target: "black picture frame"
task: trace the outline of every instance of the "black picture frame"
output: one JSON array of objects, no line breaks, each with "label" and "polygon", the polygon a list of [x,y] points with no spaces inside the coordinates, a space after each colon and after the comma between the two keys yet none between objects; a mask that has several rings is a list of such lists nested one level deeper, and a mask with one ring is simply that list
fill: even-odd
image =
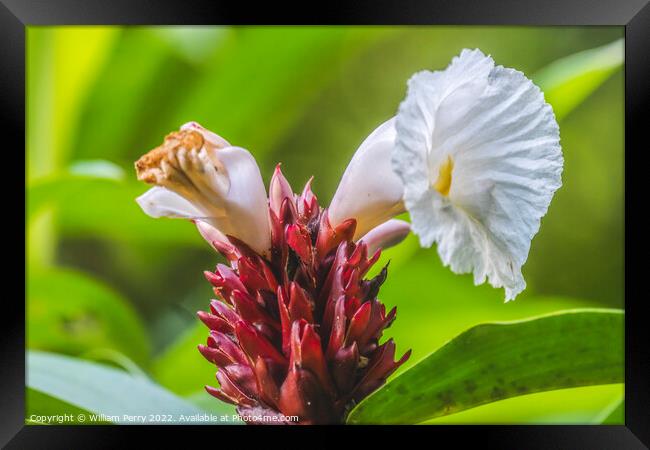
[{"label": "black picture frame", "polygon": [[[644,201],[642,187],[633,187],[636,171],[644,170],[644,165],[635,159],[648,150],[645,119],[650,98],[650,7],[647,0],[556,0],[541,2],[532,0],[448,1],[403,1],[368,0],[340,4],[336,2],[304,3],[300,6],[223,1],[85,0],[0,0],[0,110],[4,144],[2,160],[11,169],[0,178],[4,192],[16,202],[11,211],[25,209],[24,199],[14,194],[24,180],[19,169],[25,161],[19,149],[25,146],[25,29],[30,25],[113,24],[317,24],[516,25],[616,25],[625,27],[625,213],[626,297],[625,342],[626,346],[625,381],[626,385],[625,426],[470,426],[408,427],[408,433],[433,433],[432,447],[449,440],[456,446],[471,442],[502,449],[525,449],[578,448],[601,449],[647,448],[650,443],[650,354],[641,273],[645,265],[631,263],[631,255],[641,251]],[[5,289],[0,316],[0,391],[0,444],[9,448],[113,448],[141,437],[149,444],[170,439],[172,433],[192,434],[192,442],[200,435],[213,441],[213,445],[224,445],[223,433],[275,433],[279,431],[255,427],[221,427],[218,433],[210,426],[163,427],[69,426],[24,426],[25,348],[25,308],[18,295],[9,295]],[[17,262],[22,260],[5,252],[5,286],[13,286],[25,273]],[[372,435],[404,437],[407,430],[373,427]],[[310,442],[314,434],[304,435],[305,429],[280,430],[294,434],[298,442]],[[16,231],[4,233],[5,241],[16,242],[23,231],[16,219]],[[346,433],[370,436],[366,427],[346,427]],[[17,214],[4,214],[9,219]],[[12,180],[6,174],[16,174]]]}]

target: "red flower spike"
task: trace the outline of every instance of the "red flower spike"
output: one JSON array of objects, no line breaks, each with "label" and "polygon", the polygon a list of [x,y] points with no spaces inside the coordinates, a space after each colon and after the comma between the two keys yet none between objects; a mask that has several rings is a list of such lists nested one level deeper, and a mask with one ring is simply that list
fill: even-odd
[{"label": "red flower spike", "polygon": [[257,394],[257,385],[253,369],[249,365],[241,364],[232,364],[220,370],[234,385],[239,386],[241,391],[249,398],[255,397]]},{"label": "red flower spike", "polygon": [[[296,339],[299,339],[298,344],[300,348],[300,359],[299,364],[301,368],[307,369],[317,377],[321,385],[331,396],[335,395],[334,387],[331,382],[327,365],[322,349],[321,341],[312,324],[306,324],[300,331],[299,322],[295,321],[293,326],[297,333]],[[300,333],[303,336],[299,337]]]},{"label": "red flower spike", "polygon": [[236,405],[238,404],[236,400],[234,400],[227,396],[219,389],[214,388],[210,386],[205,386],[205,390],[211,395],[215,397],[220,400],[230,404]]},{"label": "red flower spike", "polygon": [[325,211],[320,208],[309,181],[299,196],[294,194],[278,166],[271,180],[269,206],[269,220],[272,247],[268,258],[255,253],[243,242],[228,235],[229,243],[215,246],[229,262],[231,267],[219,264],[215,271],[204,273],[220,299],[210,302],[210,312],[198,312],[198,317],[211,331],[207,343],[198,347],[201,354],[218,368],[217,377],[221,388],[205,387],[209,394],[223,401],[236,404],[240,415],[275,418],[261,423],[296,423],[289,420],[281,421],[287,416],[297,416],[299,424],[342,423],[352,406],[385,383],[387,377],[409,358],[410,351],[395,362],[395,346],[391,339],[380,345],[382,334],[395,318],[395,307],[389,313],[376,297],[387,275],[387,267],[371,280],[363,279],[378,259],[380,250],[369,256],[367,244],[352,242],[357,222],[351,218],[332,228]]},{"label": "red flower spike", "polygon": [[234,382],[229,376],[226,368],[223,368],[217,372],[216,377],[219,382],[221,388],[220,391],[226,396],[235,402],[235,404],[247,406],[253,406],[256,404],[255,400],[247,395],[241,390],[239,385]]},{"label": "red flower spike", "polygon": [[285,366],[287,362],[283,355],[273,346],[271,342],[256,329],[244,321],[239,321],[235,329],[237,338],[242,348],[251,361],[255,361],[259,357],[263,357]]},{"label": "red flower spike", "polygon": [[232,333],[234,330],[232,326],[228,322],[221,318],[212,314],[207,313],[202,311],[197,312],[198,317],[208,328],[225,333]]},{"label": "red flower spike", "polygon": [[297,254],[301,261],[307,264],[311,264],[313,259],[313,250],[310,237],[306,230],[295,224],[291,224],[287,226],[286,235],[286,241],[290,248]]},{"label": "red flower spike", "polygon": [[315,196],[311,190],[311,184],[313,180],[312,176],[306,184],[301,195],[298,198],[296,202],[298,211],[299,214],[305,223],[309,223],[319,215],[319,208],[316,196]]},{"label": "red flower spike", "polygon": [[[210,310],[212,311],[213,315],[217,316],[227,322],[230,327],[233,331],[226,332],[231,334],[234,332],[234,328],[236,324],[240,319],[238,314],[226,303],[215,300],[210,302]],[[214,328],[207,326],[213,330],[220,331]]]},{"label": "red flower spike", "polygon": [[261,400],[265,403],[272,407],[276,407],[279,400],[280,391],[272,376],[267,364],[263,357],[258,357],[255,364],[254,371]]},{"label": "red flower spike", "polygon": [[351,320],[346,339],[352,342],[356,342],[362,337],[364,332],[368,327],[368,323],[370,318],[371,310],[371,302],[366,302],[355,312]]},{"label": "red flower spike", "polygon": [[224,366],[232,363],[232,359],[228,356],[221,350],[216,348],[209,347],[204,345],[198,345],[198,349],[201,354],[210,362],[219,366]]},{"label": "red flower spike", "polygon": [[229,364],[236,363],[245,364],[247,361],[246,355],[242,349],[229,335],[213,330],[207,340],[208,346],[213,349],[217,350],[229,359]]},{"label": "red flower spike", "polygon": [[243,285],[249,289],[242,289],[245,291],[253,293],[262,290],[273,290],[265,276],[265,274],[262,268],[263,263],[259,264],[259,263],[248,258],[240,258],[238,261],[238,267],[239,277]]},{"label": "red flower spike", "polygon": [[324,257],[333,249],[337,247],[339,243],[352,241],[356,227],[356,219],[347,219],[340,224],[333,228],[330,223],[326,211],[321,216],[319,231],[316,243],[316,252],[319,257]]},{"label": "red flower spike", "polygon": [[355,341],[350,347],[343,347],[339,349],[332,359],[332,374],[338,390],[344,392],[350,392],[355,382],[354,374],[359,366],[359,352]]},{"label": "red flower spike", "polygon": [[303,319],[310,323],[314,323],[313,312],[314,307],[311,299],[309,299],[307,292],[300,287],[297,283],[293,282],[290,285],[289,303],[288,308],[290,317],[292,321]]},{"label": "red flower spike", "polygon": [[345,297],[340,297],[337,301],[334,310],[334,315],[332,319],[331,333],[330,334],[327,350],[327,355],[328,359],[332,359],[337,350],[343,346],[345,337],[347,319],[345,313]]},{"label": "red flower spike", "polygon": [[280,327],[279,325],[259,303],[248,295],[240,291],[233,291],[231,298],[235,307],[239,313],[241,319],[249,323],[266,325],[269,328],[279,331]]},{"label": "red flower spike", "polygon": [[274,213],[279,214],[281,209],[282,204],[285,199],[293,199],[294,195],[290,185],[282,173],[280,168],[281,164],[277,164],[272,178],[270,183],[269,192],[269,204],[270,208]]},{"label": "red flower spike", "polygon": [[211,243],[216,250],[223,255],[226,259],[232,263],[237,260],[241,256],[235,247],[231,244],[219,241],[211,241]]}]

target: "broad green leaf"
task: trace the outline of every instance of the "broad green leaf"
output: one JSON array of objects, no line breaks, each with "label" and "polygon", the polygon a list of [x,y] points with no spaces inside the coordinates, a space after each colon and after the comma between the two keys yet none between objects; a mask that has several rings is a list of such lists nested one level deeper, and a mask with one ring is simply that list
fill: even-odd
[{"label": "broad green leaf", "polygon": [[[83,409],[60,399],[46,394],[38,390],[31,388],[26,388],[26,413],[25,422],[28,424],[42,424],[49,425],[60,424],[64,425],[85,423],[78,420],[80,414],[88,415],[91,414],[88,410]],[[105,421],[99,423],[111,423]]]},{"label": "broad green leaf", "polygon": [[139,318],[127,300],[102,283],[85,274],[69,269],[50,269],[27,274],[27,340],[29,348],[79,355],[92,350],[111,349],[122,353],[142,365],[147,365],[150,350],[148,336]]},{"label": "broad green leaf", "polygon": [[555,61],[540,71],[533,77],[544,93],[545,98],[552,106],[557,119],[560,120],[564,117],[583,101],[603,83],[607,80],[612,73],[621,68],[624,60],[624,43],[623,38],[604,46],[580,52]]},{"label": "broad green leaf", "polygon": [[429,425],[474,424],[485,424],[520,425],[531,424],[538,425],[545,424],[549,425],[560,424],[602,424],[603,410],[611,411],[612,402],[619,399],[624,388],[622,384],[609,384],[556,390],[518,396],[486,404],[449,415],[442,416],[420,423]]},{"label": "broad green leaf", "polygon": [[417,423],[436,417],[450,414],[484,404],[524,394],[573,387],[623,382],[623,312],[619,310],[580,309],[516,322],[477,325],[463,333],[364,400],[348,416],[348,423]]},{"label": "broad green leaf", "polygon": [[622,398],[611,405],[608,409],[604,411],[604,418],[599,422],[603,424],[614,425],[618,425],[625,424],[625,402],[623,398]]},{"label": "broad green leaf", "polygon": [[[29,350],[27,358],[27,386],[31,389],[97,415],[99,420],[122,424],[132,424],[137,423],[128,416],[144,416],[147,423],[162,423],[167,418],[174,421],[166,423],[193,423],[192,418],[199,418],[206,412],[143,377],[137,377],[117,369],[79,359],[56,354]],[[95,418],[86,417],[86,421],[95,423]],[[162,420],[156,417],[163,416]],[[68,412],[64,410],[60,414]]]}]

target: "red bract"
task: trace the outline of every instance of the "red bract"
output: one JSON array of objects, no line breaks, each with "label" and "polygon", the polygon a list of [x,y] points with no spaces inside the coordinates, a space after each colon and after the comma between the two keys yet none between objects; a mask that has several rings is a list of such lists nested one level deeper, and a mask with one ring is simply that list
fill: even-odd
[{"label": "red bract", "polygon": [[294,194],[278,166],[271,182],[269,207],[272,247],[269,258],[257,254],[236,238],[229,236],[230,245],[214,241],[213,246],[230,262],[230,267],[219,264],[214,272],[204,272],[219,300],[211,301],[210,312],[199,312],[198,316],[211,331],[206,345],[199,345],[199,352],[218,367],[217,376],[221,388],[206,387],[208,392],[219,399],[235,405],[242,416],[267,417],[297,416],[301,424],[320,424],[341,423],[352,406],[381,386],[396,369],[409,358],[410,350],[395,362],[395,346],[392,340],[378,344],[383,332],[395,318],[396,308],[387,313],[384,305],[376,298],[379,288],[386,278],[387,267],[371,280],[363,278],[378,259],[380,250],[369,256],[365,242],[352,242],[357,222],[352,218],[332,228],[326,211],[320,208],[308,182],[301,195]]}]

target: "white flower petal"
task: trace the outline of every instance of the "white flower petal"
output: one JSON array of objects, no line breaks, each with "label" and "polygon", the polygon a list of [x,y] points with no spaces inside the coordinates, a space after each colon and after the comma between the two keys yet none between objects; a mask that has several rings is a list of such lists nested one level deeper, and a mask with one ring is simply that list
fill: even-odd
[{"label": "white flower petal", "polygon": [[404,221],[395,219],[391,219],[373,228],[359,240],[362,241],[367,245],[369,255],[373,254],[379,249],[384,249],[389,248],[398,244],[406,238],[410,231],[410,224]]},{"label": "white flower petal", "polygon": [[146,214],[154,218],[167,217],[175,218],[198,219],[204,218],[205,214],[189,202],[179,195],[165,188],[156,186],[150,189],[136,199],[138,204]]},{"label": "white flower petal", "polygon": [[234,236],[243,241],[260,254],[265,254],[270,250],[271,244],[270,227],[268,211],[268,203],[266,191],[259,168],[254,158],[247,150],[237,147],[228,147],[218,151],[219,161],[223,164],[230,182],[230,187],[226,196],[226,217],[217,220],[217,228],[225,234]]},{"label": "white flower petal", "polygon": [[201,220],[196,220],[195,223],[197,229],[203,238],[211,245],[215,242],[219,242],[225,244],[229,244],[227,237],[216,228],[212,226],[206,222]]},{"label": "white flower petal", "polygon": [[[563,161],[559,139],[559,130],[552,110],[537,87],[520,72],[494,65],[494,61],[477,50],[464,50],[444,72],[420,72],[411,78],[407,97],[400,107],[396,122],[397,136],[392,165],[405,184],[405,204],[411,215],[413,229],[424,247],[436,242],[442,262],[458,273],[474,272],[475,284],[487,280],[495,287],[505,287],[507,300],[511,300],[526,287],[520,270],[527,258],[532,238],[537,232],[554,193],[560,187]],[[440,181],[444,174],[449,175],[446,194],[440,190]]]},{"label": "white flower petal", "polygon": [[403,190],[402,183],[392,169],[390,160],[395,138],[394,117],[376,128],[362,143],[354,155],[347,167],[332,200],[328,213],[331,224],[335,226],[347,219],[352,218],[357,219],[357,227],[355,233],[355,240],[362,236],[374,227],[404,211],[402,202]]}]

